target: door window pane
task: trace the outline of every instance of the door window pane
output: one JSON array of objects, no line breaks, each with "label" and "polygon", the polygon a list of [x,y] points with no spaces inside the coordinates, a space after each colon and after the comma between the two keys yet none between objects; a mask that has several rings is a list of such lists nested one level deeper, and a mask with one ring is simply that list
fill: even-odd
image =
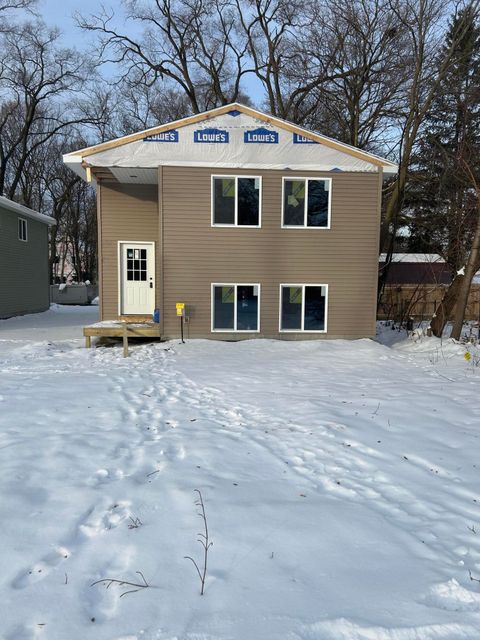
[{"label": "door window pane", "polygon": [[306,286],[305,289],[305,309],[304,330],[309,331],[325,330],[325,307],[326,287]]},{"label": "door window pane", "polygon": [[235,178],[214,178],[214,224],[235,224]]},{"label": "door window pane", "polygon": [[258,328],[258,286],[237,285],[237,330],[249,330],[256,331]]},{"label": "door window pane", "polygon": [[235,286],[218,286],[214,287],[214,312],[213,327],[216,329],[234,329]]},{"label": "door window pane", "polygon": [[306,185],[305,180],[284,180],[284,218],[283,222],[285,226],[303,226],[305,222],[305,193]]},{"label": "door window pane", "polygon": [[328,227],[328,222],[329,182],[322,180],[308,180],[308,198],[307,221],[307,226]]},{"label": "door window pane", "polygon": [[302,287],[294,287],[286,286],[282,288],[281,313],[281,330],[301,330],[302,322]]},{"label": "door window pane", "polygon": [[258,226],[259,222],[259,180],[255,178],[238,178],[238,225],[251,225]]}]

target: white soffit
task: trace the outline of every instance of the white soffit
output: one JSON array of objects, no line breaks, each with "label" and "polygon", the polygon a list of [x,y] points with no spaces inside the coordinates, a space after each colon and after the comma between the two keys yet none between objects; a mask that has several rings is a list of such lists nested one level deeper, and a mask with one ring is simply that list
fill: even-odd
[{"label": "white soffit", "polygon": [[120,183],[135,184],[158,184],[158,169],[156,168],[121,167],[110,167],[110,170],[113,175]]},{"label": "white soffit", "polygon": [[[146,135],[142,140],[131,142],[86,156],[85,160],[91,167],[108,167],[120,182],[134,180],[115,173],[120,169],[127,169],[126,176],[131,169],[155,169],[162,165],[179,166],[204,166],[222,168],[255,168],[289,170],[377,172],[378,168],[374,163],[291,132],[239,111],[234,109],[227,113],[151,136]],[[391,167],[385,167],[383,171],[388,172]],[[392,163],[392,171],[397,169]],[[68,155],[65,159],[70,165]]]}]

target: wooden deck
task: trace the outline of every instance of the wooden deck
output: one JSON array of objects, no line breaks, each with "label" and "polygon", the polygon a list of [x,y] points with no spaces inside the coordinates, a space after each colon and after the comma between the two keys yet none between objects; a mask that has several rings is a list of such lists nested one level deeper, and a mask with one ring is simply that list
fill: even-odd
[{"label": "wooden deck", "polygon": [[83,332],[86,348],[91,348],[91,337],[114,337],[123,339],[123,353],[124,357],[128,357],[128,338],[161,338],[160,325],[151,321],[139,321],[138,319],[134,322],[122,320],[105,323],[98,323],[84,327]]}]

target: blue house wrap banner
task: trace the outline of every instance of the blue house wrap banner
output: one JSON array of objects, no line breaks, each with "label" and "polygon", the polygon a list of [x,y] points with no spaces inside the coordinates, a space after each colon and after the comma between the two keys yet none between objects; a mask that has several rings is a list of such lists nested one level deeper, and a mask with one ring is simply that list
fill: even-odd
[{"label": "blue house wrap banner", "polygon": [[279,140],[278,132],[267,129],[263,127],[258,128],[244,132],[244,143],[263,144],[278,144]]},{"label": "blue house wrap banner", "polygon": [[150,135],[143,138],[143,142],[173,142],[177,143],[179,140],[179,134],[177,130],[170,130],[159,133]]},{"label": "blue house wrap banner", "polygon": [[194,130],[194,143],[229,143],[229,133],[226,131],[214,128],[208,128],[204,129]]},{"label": "blue house wrap banner", "polygon": [[318,144],[317,142],[299,134],[295,133],[293,133],[293,144]]}]

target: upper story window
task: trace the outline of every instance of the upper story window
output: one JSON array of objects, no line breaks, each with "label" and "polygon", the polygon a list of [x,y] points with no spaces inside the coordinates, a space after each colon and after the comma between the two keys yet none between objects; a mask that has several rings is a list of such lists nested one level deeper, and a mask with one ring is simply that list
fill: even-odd
[{"label": "upper story window", "polygon": [[212,176],[212,226],[261,227],[261,177],[257,176]]},{"label": "upper story window", "polygon": [[27,242],[28,238],[28,231],[27,220],[22,218],[18,218],[18,239],[22,241]]},{"label": "upper story window", "polygon": [[292,178],[283,178],[283,195],[282,228],[317,228],[330,229],[331,202],[331,178]]}]

